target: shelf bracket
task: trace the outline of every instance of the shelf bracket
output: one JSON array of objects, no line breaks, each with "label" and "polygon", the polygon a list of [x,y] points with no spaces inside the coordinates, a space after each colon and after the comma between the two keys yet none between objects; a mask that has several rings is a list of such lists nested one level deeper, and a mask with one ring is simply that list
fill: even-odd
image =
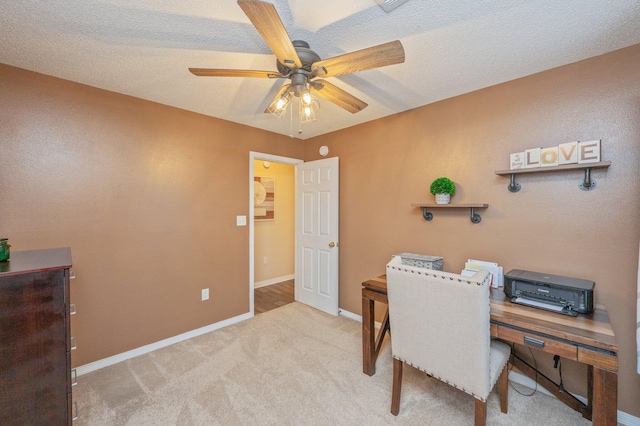
[{"label": "shelf bracket", "polygon": [[[481,217],[479,214],[475,213],[475,207],[470,207],[470,219],[472,223],[477,224],[481,222]],[[424,207],[421,207],[423,214],[424,219],[427,221],[432,221],[433,217],[432,213],[427,211],[427,207],[422,206]]]},{"label": "shelf bracket", "polygon": [[512,173],[510,175],[510,183],[508,186],[508,190],[513,193],[518,192],[520,191],[521,187],[521,186],[519,183],[515,182],[515,175],[516,174]]},{"label": "shelf bracket", "polygon": [[470,209],[470,219],[472,223],[477,224],[481,222],[481,217],[480,215],[475,213],[474,209],[476,208],[472,207]]},{"label": "shelf bracket", "polygon": [[610,161],[600,161],[602,162],[578,163],[566,164],[553,167],[535,168],[531,168],[523,170],[519,170],[515,169],[496,171],[496,174],[505,177],[510,176],[510,182],[507,189],[511,192],[516,192],[520,191],[521,187],[515,180],[517,174],[527,173],[550,172],[576,170],[584,170],[584,179],[578,183],[579,188],[584,191],[589,191],[596,188],[596,181],[591,176],[592,169],[606,169],[610,167],[611,163]]},{"label": "shelf bracket", "polygon": [[596,181],[592,179],[591,178],[591,173],[590,175],[591,170],[588,166],[586,169],[585,167],[585,177],[583,181],[579,183],[579,188],[584,191],[589,191],[595,188],[596,186]]},{"label": "shelf bracket", "polygon": [[423,212],[423,216],[426,221],[431,221],[433,218],[433,214],[427,211],[427,207],[421,207],[421,208]]}]

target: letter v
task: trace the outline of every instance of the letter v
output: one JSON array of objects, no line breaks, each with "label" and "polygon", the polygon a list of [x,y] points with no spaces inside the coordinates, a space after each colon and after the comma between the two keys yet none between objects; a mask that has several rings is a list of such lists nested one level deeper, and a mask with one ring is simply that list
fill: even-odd
[{"label": "letter v", "polygon": [[568,154],[565,150],[565,146],[559,146],[559,150],[563,156],[566,161],[570,160],[576,148],[577,144],[573,144],[572,143],[570,152]]}]

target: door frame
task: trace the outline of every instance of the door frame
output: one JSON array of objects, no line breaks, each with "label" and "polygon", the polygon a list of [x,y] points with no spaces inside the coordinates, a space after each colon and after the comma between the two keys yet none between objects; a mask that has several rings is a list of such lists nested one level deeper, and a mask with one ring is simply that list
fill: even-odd
[{"label": "door frame", "polygon": [[[304,163],[305,160],[274,155],[265,153],[250,151],[249,162],[249,212],[248,216],[249,236],[249,295],[250,307],[249,312],[251,316],[254,316],[255,265],[255,242],[254,219],[254,178],[255,174],[254,167],[255,160],[262,161],[267,161],[291,165],[295,166]],[[294,275],[296,266],[296,255],[294,249]],[[296,218],[295,229],[297,229],[297,215],[293,212]]]}]

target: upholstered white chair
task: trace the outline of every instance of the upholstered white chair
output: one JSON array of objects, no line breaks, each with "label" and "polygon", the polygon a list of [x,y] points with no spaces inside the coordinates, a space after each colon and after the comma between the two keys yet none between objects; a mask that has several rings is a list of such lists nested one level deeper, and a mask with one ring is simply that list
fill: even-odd
[{"label": "upholstered white chair", "polygon": [[507,413],[507,364],[510,354],[510,347],[504,343],[490,338],[490,274],[483,269],[470,277],[401,264],[401,257],[397,256],[386,266],[389,316],[391,330],[391,345],[394,364],[391,412],[395,415],[399,414],[403,364],[408,364],[475,397],[475,425],[486,424],[486,401],[494,385],[499,381],[500,404],[502,413]]}]

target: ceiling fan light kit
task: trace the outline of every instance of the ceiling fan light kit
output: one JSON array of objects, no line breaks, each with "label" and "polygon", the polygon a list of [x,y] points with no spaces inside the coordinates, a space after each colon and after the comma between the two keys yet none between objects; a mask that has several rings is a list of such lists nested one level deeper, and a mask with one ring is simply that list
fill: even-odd
[{"label": "ceiling fan light kit", "polygon": [[305,102],[303,98],[301,98],[299,115],[301,123],[308,123],[316,120],[316,114],[319,108],[319,104],[318,101],[309,96],[309,101]]},{"label": "ceiling fan light kit", "polygon": [[278,118],[281,118],[287,107],[292,97],[293,92],[288,90],[288,86],[283,86],[276,97],[271,101],[265,112],[269,112]]},{"label": "ceiling fan light kit", "polygon": [[[291,41],[273,4],[258,0],[238,0],[237,2],[276,57],[277,72],[269,71],[189,68],[190,72],[199,77],[243,77],[266,78],[288,78],[291,82],[283,85],[264,111],[281,119],[293,96],[299,98],[299,123],[314,121],[320,104],[311,94],[317,95],[352,113],[356,113],[367,107],[366,103],[329,82],[321,79],[313,80],[319,77],[330,77],[402,63],[405,59],[403,46],[398,40],[330,58],[322,60],[318,54],[312,50],[307,42],[300,40]],[[407,0],[395,0],[395,3],[402,3]]]}]

